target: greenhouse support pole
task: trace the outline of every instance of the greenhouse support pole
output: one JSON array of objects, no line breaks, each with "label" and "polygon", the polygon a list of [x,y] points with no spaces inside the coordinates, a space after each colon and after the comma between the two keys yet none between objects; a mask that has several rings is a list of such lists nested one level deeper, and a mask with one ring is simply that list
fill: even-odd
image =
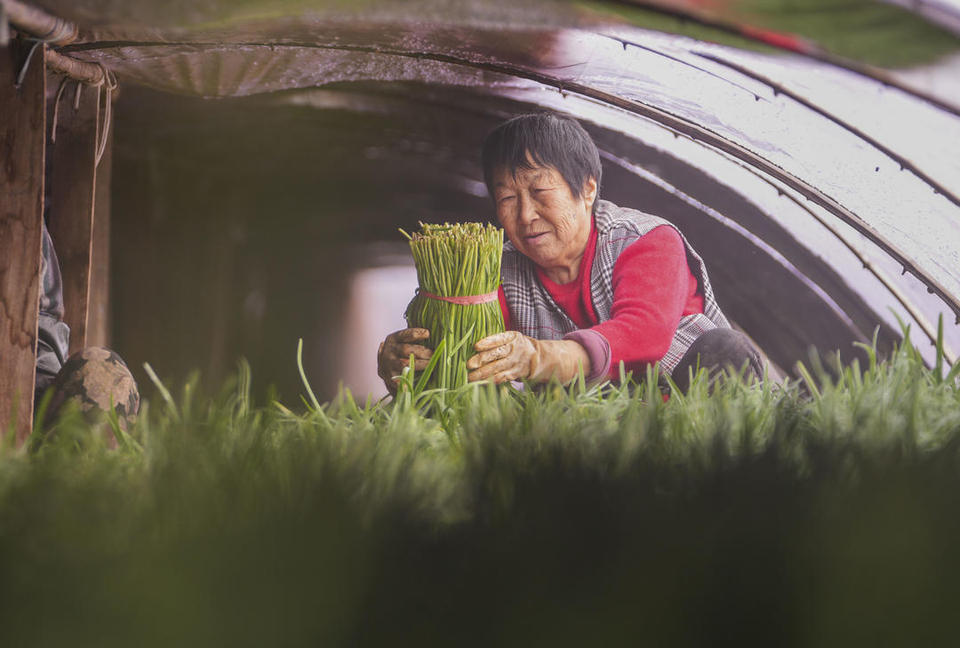
[{"label": "greenhouse support pole", "polygon": [[27,65],[28,52],[32,46],[12,40],[6,47],[0,47],[0,136],[3,147],[3,159],[0,165],[0,429],[6,435],[12,423],[18,444],[26,440],[32,427],[39,302],[41,283],[41,248],[43,201],[45,114],[45,46],[35,47]]}]

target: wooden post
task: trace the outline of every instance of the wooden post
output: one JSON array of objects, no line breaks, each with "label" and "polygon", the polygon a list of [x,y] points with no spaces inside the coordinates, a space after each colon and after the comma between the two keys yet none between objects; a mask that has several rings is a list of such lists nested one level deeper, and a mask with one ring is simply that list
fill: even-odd
[{"label": "wooden post", "polygon": [[[69,353],[73,353],[86,346],[90,281],[96,166],[95,160],[100,92],[98,88],[84,87],[81,93],[79,108],[75,109],[73,100],[76,82],[69,81],[59,105],[55,136],[51,134],[49,175],[48,206],[48,228],[59,260],[63,287],[64,320],[71,330]],[[48,115],[53,113],[52,100]]]},{"label": "wooden post", "polygon": [[87,320],[87,338],[86,342],[88,346],[109,346],[111,337],[110,318],[110,284],[109,279],[110,267],[111,205],[110,197],[112,174],[112,149],[113,129],[111,124],[107,136],[106,147],[96,171],[96,184],[95,193],[89,306]]},{"label": "wooden post", "polygon": [[45,84],[45,46],[41,45],[35,50],[20,87],[15,87],[16,76],[26,56],[28,46],[12,41],[9,46],[0,48],[0,184],[0,430],[6,432],[10,423],[14,424],[18,443],[22,443],[29,434],[32,426],[39,300],[41,285],[40,272],[43,200],[45,117],[44,110]]}]

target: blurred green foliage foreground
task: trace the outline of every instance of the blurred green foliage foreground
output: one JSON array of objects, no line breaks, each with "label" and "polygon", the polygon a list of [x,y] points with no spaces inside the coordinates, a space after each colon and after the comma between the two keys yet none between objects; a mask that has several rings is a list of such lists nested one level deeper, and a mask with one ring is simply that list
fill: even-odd
[{"label": "blurred green foliage foreground", "polygon": [[954,377],[926,369],[908,344],[887,361],[832,374],[811,370],[804,381],[781,389],[729,383],[709,397],[701,380],[687,396],[662,401],[650,387],[548,389],[540,394],[476,385],[454,392],[421,392],[388,404],[360,407],[348,397],[298,415],[277,404],[251,406],[246,370],[216,400],[200,402],[191,383],[180,397],[154,401],[116,451],[105,449],[101,434],[70,415],[60,420],[50,440],[0,452],[0,646],[630,646],[762,645],[767,646],[956,645],[955,606],[960,597],[960,398]]}]

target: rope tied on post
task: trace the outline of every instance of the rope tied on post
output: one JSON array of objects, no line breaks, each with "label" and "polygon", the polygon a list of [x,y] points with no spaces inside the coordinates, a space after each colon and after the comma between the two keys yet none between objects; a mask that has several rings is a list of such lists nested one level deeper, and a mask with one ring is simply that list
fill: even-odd
[{"label": "rope tied on post", "polygon": [[43,45],[43,41],[35,39],[30,40],[34,40],[20,69],[16,77],[15,86],[18,90],[22,85],[25,78],[34,54],[38,47]]},{"label": "rope tied on post", "polygon": [[[103,109],[104,115],[102,122],[97,123],[95,164],[98,166],[104,154],[112,121],[112,94],[117,89],[118,84],[115,74],[102,63],[98,62],[94,65],[100,69],[99,81],[90,82],[67,75],[62,79],[55,96],[54,101],[51,130],[51,142],[56,143],[56,134],[59,115],[59,105],[67,84],[71,81],[77,82],[73,105],[74,111],[79,109],[82,88],[84,84],[97,88],[98,92],[98,102],[101,101],[101,95],[105,97]],[[105,90],[103,95],[99,94],[101,89]]]},{"label": "rope tied on post", "polygon": [[[17,88],[21,85],[36,51],[40,46],[51,45],[46,51],[46,65],[48,69],[83,83],[96,86],[105,85],[109,97],[117,86],[115,77],[102,64],[83,61],[61,53],[55,47],[69,44],[75,40],[79,33],[78,27],[73,23],[47,13],[43,10],[19,0],[0,0],[0,46],[8,46],[11,34],[11,26],[15,28],[18,40],[33,42],[15,80]],[[79,109],[79,96],[75,96],[74,107]]]},{"label": "rope tied on post", "polygon": [[[59,105],[61,97],[70,79],[69,77],[64,77],[61,81],[54,99],[52,120],[51,121],[51,130],[50,139],[51,143],[55,143],[56,141],[57,128],[59,116]],[[79,82],[77,82],[79,88]]]},{"label": "rope tied on post", "polygon": [[101,130],[99,123],[97,138],[98,143],[96,152],[95,165],[98,167],[106,149],[112,118],[112,96],[118,85],[115,75],[101,62],[96,63],[101,69],[103,76],[103,82],[97,86],[98,90],[102,86],[105,91],[104,117]]}]

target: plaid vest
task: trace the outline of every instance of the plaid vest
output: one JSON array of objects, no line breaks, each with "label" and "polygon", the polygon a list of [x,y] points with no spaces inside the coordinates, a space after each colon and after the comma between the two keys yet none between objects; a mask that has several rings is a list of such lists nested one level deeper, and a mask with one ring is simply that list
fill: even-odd
[{"label": "plaid vest", "polygon": [[[533,262],[507,242],[504,246],[501,271],[501,279],[514,327],[523,334],[536,339],[559,339],[578,328],[570,318],[556,303],[538,279]],[[621,208],[607,201],[598,200],[594,215],[597,232],[597,245],[590,276],[591,300],[600,322],[610,319],[614,298],[612,281],[615,264],[622,251],[654,228],[663,225],[674,226],[664,219],[631,209]],[[671,373],[692,343],[706,331],[720,327],[729,328],[729,324],[716,302],[704,262],[680,233],[685,245],[689,267],[696,278],[704,298],[704,313],[684,316],[680,321],[668,351],[660,361],[661,371]]]}]

